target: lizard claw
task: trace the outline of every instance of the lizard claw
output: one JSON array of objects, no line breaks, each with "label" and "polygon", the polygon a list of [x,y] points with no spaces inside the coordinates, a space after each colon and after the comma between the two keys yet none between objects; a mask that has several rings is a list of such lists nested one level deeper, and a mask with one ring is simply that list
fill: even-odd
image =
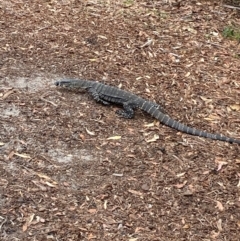
[{"label": "lizard claw", "polygon": [[117,111],[116,109],[116,114],[120,117],[127,119],[129,119],[133,118],[133,114],[131,113],[127,113],[126,111],[119,109]]}]

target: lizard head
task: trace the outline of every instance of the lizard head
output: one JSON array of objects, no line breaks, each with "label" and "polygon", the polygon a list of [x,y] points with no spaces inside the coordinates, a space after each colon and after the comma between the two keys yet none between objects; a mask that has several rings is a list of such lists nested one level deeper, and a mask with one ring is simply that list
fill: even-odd
[{"label": "lizard head", "polygon": [[57,86],[62,86],[69,87],[74,85],[72,81],[70,80],[59,80],[61,81],[56,81],[55,84]]},{"label": "lizard head", "polygon": [[85,89],[89,88],[90,84],[90,81],[77,80],[73,79],[62,79],[64,80],[56,81],[55,84],[56,86],[60,86],[70,88],[80,88]]}]

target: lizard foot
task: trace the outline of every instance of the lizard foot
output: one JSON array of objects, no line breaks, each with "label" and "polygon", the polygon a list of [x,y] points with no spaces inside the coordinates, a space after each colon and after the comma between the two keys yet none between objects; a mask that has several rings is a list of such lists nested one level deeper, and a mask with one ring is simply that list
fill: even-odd
[{"label": "lizard foot", "polygon": [[123,118],[129,119],[133,118],[133,113],[131,112],[127,112],[121,109],[118,109],[116,112],[117,115]]}]

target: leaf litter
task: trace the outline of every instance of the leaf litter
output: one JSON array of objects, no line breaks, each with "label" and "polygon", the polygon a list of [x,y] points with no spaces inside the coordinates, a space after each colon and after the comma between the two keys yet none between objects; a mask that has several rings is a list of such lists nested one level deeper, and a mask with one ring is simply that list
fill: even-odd
[{"label": "leaf litter", "polygon": [[226,24],[232,22],[239,25],[239,19],[233,9],[223,7],[219,1],[70,1],[11,1],[0,2],[1,38],[0,121],[1,183],[2,188],[1,205],[0,240],[44,240],[48,239],[65,240],[199,240],[204,239],[239,240],[239,175],[239,146],[186,135],[163,126],[142,111],[136,111],[134,120],[123,120],[115,116],[114,109],[96,103],[83,92],[57,89],[53,83],[58,79],[67,77],[98,80],[125,89],[162,105],[167,114],[184,123],[210,132],[226,134],[239,138],[239,82],[238,71],[240,67],[238,55],[239,47],[234,40],[226,39],[221,34]]}]

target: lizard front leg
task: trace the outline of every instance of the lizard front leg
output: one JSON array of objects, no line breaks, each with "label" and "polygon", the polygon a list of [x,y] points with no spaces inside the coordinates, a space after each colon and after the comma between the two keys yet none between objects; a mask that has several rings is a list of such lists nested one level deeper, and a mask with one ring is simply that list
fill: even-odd
[{"label": "lizard front leg", "polygon": [[99,102],[105,105],[110,105],[110,103],[102,99],[98,92],[93,88],[89,88],[88,91],[91,95],[95,101]]},{"label": "lizard front leg", "polygon": [[117,114],[121,117],[128,119],[130,119],[134,117],[134,108],[136,108],[136,104],[132,102],[124,102],[123,105],[123,109],[120,109],[116,111],[116,115]]}]

